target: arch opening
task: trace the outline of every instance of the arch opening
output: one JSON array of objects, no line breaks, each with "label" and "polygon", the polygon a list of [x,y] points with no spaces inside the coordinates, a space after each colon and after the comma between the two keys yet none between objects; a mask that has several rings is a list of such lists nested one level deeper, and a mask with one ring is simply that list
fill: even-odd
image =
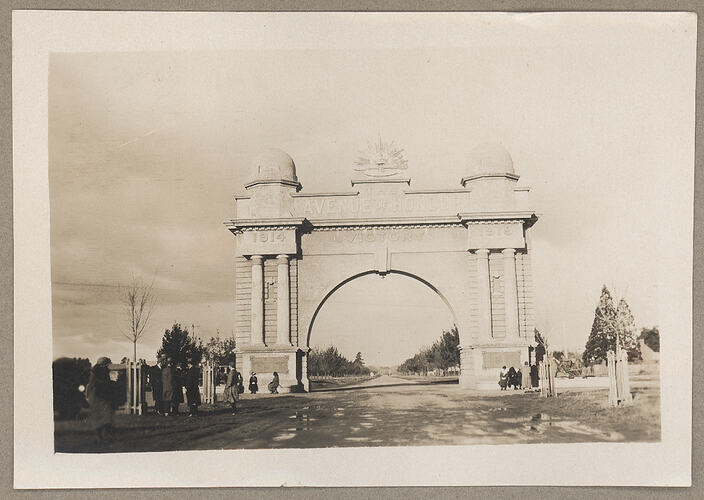
[{"label": "arch opening", "polygon": [[[306,345],[308,349],[323,345],[318,336],[321,328],[325,328],[323,338],[335,339],[341,343],[332,342],[344,356],[353,358],[356,352],[361,351],[369,365],[389,367],[396,366],[406,359],[411,357],[441,338],[443,332],[456,328],[461,338],[456,313],[446,296],[434,285],[416,274],[396,269],[383,273],[371,270],[355,274],[343,280],[328,290],[318,304],[312,316],[306,332]],[[381,289],[360,282],[355,293],[351,287],[341,292],[342,287],[358,280],[376,275],[382,278],[391,274],[392,284],[382,285]],[[390,302],[381,298],[382,303],[375,302],[375,298],[391,296],[392,293],[398,297],[396,301]],[[418,286],[406,282],[405,278],[412,278]],[[365,295],[367,290],[372,290],[369,296]],[[389,332],[378,336],[377,332]],[[392,280],[395,276],[403,280]],[[326,304],[334,309],[325,308]],[[335,322],[341,325],[339,330]],[[404,303],[407,298],[411,303]],[[365,328],[365,324],[373,327]],[[399,335],[405,336],[399,340]]]}]

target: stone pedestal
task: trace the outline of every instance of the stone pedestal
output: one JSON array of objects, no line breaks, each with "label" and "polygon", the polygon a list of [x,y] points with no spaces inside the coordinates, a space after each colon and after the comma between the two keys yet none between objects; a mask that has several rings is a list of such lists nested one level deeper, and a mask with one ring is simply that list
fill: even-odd
[{"label": "stone pedestal", "polygon": [[289,346],[278,346],[266,347],[244,346],[236,349],[237,358],[241,360],[241,364],[238,368],[246,382],[252,371],[256,372],[259,384],[260,392],[268,393],[267,385],[272,381],[274,372],[278,372],[280,385],[278,389],[278,393],[284,393],[300,391],[307,385],[307,380],[299,382],[300,374],[300,362],[297,348]]}]

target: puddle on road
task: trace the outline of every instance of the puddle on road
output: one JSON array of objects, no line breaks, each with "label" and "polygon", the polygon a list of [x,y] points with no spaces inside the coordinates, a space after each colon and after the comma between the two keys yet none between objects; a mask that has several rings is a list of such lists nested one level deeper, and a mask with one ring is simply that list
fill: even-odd
[{"label": "puddle on road", "polygon": [[[616,441],[623,440],[624,436],[617,432],[606,432],[588,426],[577,421],[553,419],[550,415],[543,413],[539,413],[531,416],[526,426],[529,430],[541,434],[555,429],[566,432],[608,441]],[[510,419],[502,419],[503,422]]]},{"label": "puddle on road", "polygon": [[275,441],[282,441],[291,439],[295,437],[297,435],[294,433],[284,433],[273,437],[272,439]]},{"label": "puddle on road", "polygon": [[367,437],[345,437],[344,439],[347,441],[356,441],[358,442],[369,441],[369,438]]},{"label": "puddle on road", "polygon": [[360,423],[361,426],[366,428],[370,428],[374,426],[374,424],[369,422],[364,422]]}]

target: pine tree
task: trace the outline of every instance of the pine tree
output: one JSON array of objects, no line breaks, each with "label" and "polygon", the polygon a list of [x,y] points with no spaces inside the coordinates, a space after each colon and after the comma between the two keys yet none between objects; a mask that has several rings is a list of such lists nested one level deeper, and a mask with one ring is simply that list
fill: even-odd
[{"label": "pine tree", "polygon": [[174,363],[185,366],[190,360],[199,365],[203,355],[203,347],[190,337],[187,329],[182,329],[180,324],[175,323],[171,329],[166,329],[162,341],[162,346],[157,352],[157,356],[163,354],[173,359]]},{"label": "pine tree", "polygon": [[608,350],[614,350],[616,341],[616,309],[614,306],[612,297],[605,284],[602,289],[600,300],[596,308],[592,328],[583,353],[583,363],[590,364],[606,359]]},{"label": "pine tree", "polygon": [[640,346],[637,340],[635,321],[629,306],[623,297],[617,305],[616,314],[616,326],[618,330],[620,346],[628,353],[628,360],[641,359]]}]

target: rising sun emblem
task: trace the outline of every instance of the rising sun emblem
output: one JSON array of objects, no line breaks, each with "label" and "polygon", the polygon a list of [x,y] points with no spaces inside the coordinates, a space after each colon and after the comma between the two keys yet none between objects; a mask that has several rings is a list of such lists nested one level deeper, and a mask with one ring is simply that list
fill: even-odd
[{"label": "rising sun emblem", "polygon": [[392,176],[396,174],[401,170],[407,169],[407,161],[403,156],[404,149],[396,148],[394,142],[383,142],[380,138],[379,141],[374,143],[369,143],[366,152],[359,154],[361,155],[355,162],[355,171],[364,172],[365,175],[373,177],[383,177]]}]

